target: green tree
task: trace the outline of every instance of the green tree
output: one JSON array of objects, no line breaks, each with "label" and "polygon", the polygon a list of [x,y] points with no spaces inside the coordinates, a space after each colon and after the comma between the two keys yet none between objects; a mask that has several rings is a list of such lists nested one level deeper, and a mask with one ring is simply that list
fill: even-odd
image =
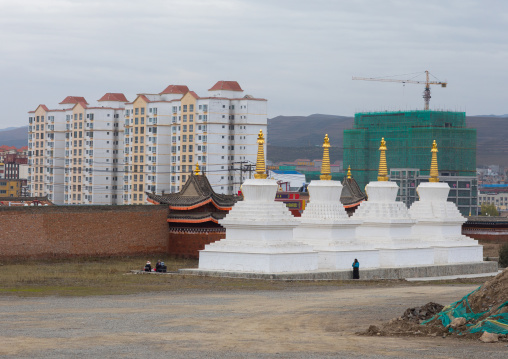
[{"label": "green tree", "polygon": [[494,204],[486,203],[482,203],[481,206],[481,215],[484,216],[499,216],[499,213],[495,205]]}]

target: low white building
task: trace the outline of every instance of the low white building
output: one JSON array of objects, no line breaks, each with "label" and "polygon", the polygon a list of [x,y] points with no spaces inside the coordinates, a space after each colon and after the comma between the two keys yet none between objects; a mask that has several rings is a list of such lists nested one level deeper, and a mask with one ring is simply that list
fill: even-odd
[{"label": "low white building", "polygon": [[293,171],[289,170],[288,171],[280,170],[269,170],[268,178],[283,182],[284,183],[289,183],[289,191],[296,191],[306,183],[305,175],[297,171]]}]

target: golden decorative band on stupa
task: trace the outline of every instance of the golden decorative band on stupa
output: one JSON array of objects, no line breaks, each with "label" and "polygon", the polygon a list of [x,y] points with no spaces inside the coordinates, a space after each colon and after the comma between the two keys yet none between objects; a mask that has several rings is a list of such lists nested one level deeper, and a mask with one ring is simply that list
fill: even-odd
[{"label": "golden decorative band on stupa", "polygon": [[347,179],[351,179],[352,177],[350,165],[348,166]]},{"label": "golden decorative band on stupa", "polygon": [[380,150],[380,159],[378,175],[378,181],[387,181],[389,180],[387,170],[386,155],[385,151],[386,152],[387,148],[386,147],[386,143],[383,136],[381,143],[379,150]]},{"label": "golden decorative band on stupa", "polygon": [[199,166],[197,161],[196,163],[194,173],[194,175],[199,175],[200,173],[200,171]]},{"label": "golden decorative band on stupa", "polygon": [[267,178],[265,162],[264,149],[264,145],[265,141],[264,139],[262,130],[259,131],[257,142],[258,146],[258,148],[256,166],[256,173],[254,174],[254,178],[257,179],[265,179]]},{"label": "golden decorative band on stupa", "polygon": [[432,155],[431,163],[430,174],[429,182],[435,182],[433,183],[439,182],[438,174],[438,170],[437,153],[438,152],[437,145],[436,141],[434,140],[433,142],[431,151]]},{"label": "golden decorative band on stupa", "polygon": [[320,180],[332,180],[330,164],[329,151],[330,144],[329,141],[328,134],[326,134],[324,139],[323,148],[323,155],[321,171]]}]

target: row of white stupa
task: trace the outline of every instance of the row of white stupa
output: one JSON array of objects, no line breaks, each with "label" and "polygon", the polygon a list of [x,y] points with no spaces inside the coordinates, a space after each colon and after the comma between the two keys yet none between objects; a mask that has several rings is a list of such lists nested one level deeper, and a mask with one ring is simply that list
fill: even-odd
[{"label": "row of white stupa", "polygon": [[208,245],[200,252],[199,269],[203,270],[268,273],[303,272],[322,270],[340,270],[351,269],[352,263],[356,257],[363,268],[383,268],[481,262],[483,258],[483,247],[474,240],[461,234],[461,226],[466,219],[460,213],[454,203],[447,201],[449,184],[437,182],[437,147],[434,140],[432,152],[432,162],[429,182],[420,184],[418,188],[419,200],[408,209],[403,203],[396,201],[398,185],[388,180],[386,167],[385,142],[381,140],[379,181],[371,182],[365,187],[369,199],[361,203],[352,217],[348,216],[340,201],[342,186],[340,182],[330,180],[328,148],[329,144],[327,135],[325,139],[321,180],[313,181],[308,186],[310,202],[300,218],[294,218],[283,203],[274,201],[278,187],[275,180],[266,179],[263,148],[264,140],[261,131],[258,140],[258,158],[256,179],[246,180],[242,187],[244,200],[237,203],[220,224],[226,228],[226,238]]}]

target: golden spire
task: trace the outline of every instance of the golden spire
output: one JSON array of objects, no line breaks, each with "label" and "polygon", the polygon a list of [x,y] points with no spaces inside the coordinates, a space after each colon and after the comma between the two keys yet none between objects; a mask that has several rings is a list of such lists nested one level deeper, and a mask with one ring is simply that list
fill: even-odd
[{"label": "golden spire", "polygon": [[434,139],[432,146],[432,151],[431,149],[432,157],[431,162],[430,175],[429,182],[439,182],[438,173],[438,172],[437,152],[438,152],[436,141]]},{"label": "golden spire", "polygon": [[323,146],[322,147],[324,148],[323,153],[323,157],[321,171],[320,180],[331,180],[332,176],[331,175],[330,163],[329,154],[329,147],[330,147],[328,135],[326,133],[324,140]]},{"label": "golden spire", "polygon": [[378,177],[378,181],[388,181],[387,170],[386,155],[385,151],[387,150],[386,145],[384,138],[382,138],[381,143],[381,145],[379,149],[380,151],[380,159]]},{"label": "golden spire", "polygon": [[198,162],[196,162],[194,173],[194,175],[199,175],[200,173]]},{"label": "golden spire", "polygon": [[257,179],[266,179],[267,177],[265,164],[264,147],[264,142],[265,142],[262,131],[260,129],[257,141],[258,147],[256,166],[256,173],[254,174],[254,178]]},{"label": "golden spire", "polygon": [[350,166],[348,166],[347,179],[351,179],[352,177]]}]

